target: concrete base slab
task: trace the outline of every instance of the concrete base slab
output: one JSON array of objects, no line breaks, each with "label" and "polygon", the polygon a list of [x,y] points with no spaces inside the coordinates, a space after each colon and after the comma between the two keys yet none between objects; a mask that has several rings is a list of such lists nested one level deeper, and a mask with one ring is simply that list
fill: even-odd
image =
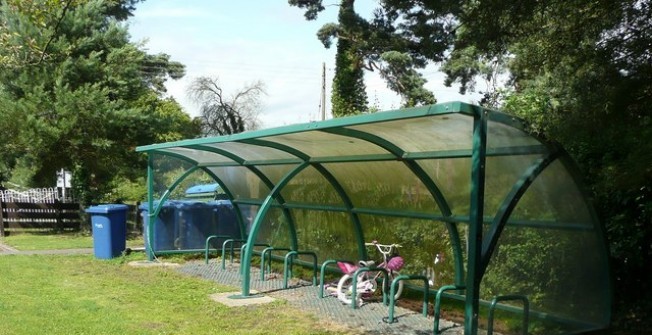
[{"label": "concrete base slab", "polygon": [[275,299],[268,296],[261,295],[256,292],[252,291],[250,296],[246,297],[242,296],[240,292],[234,292],[218,293],[210,295],[210,298],[215,301],[230,307],[244,306],[269,303],[275,301]]},{"label": "concrete base slab", "polygon": [[127,264],[134,267],[173,267],[175,268],[180,266],[180,264],[176,263],[163,262],[151,261],[132,261]]}]

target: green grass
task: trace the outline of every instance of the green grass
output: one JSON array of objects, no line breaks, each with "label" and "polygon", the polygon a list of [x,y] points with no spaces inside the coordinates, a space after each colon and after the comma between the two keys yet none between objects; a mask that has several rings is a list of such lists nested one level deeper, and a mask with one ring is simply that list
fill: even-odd
[{"label": "green grass", "polygon": [[318,322],[314,316],[297,310],[281,300],[270,304],[241,307],[227,307],[208,299],[211,293],[237,291],[236,288],[222,286],[210,281],[183,275],[173,269],[159,268],[137,268],[127,265],[125,261],[145,259],[141,252],[126,257],[109,260],[96,260],[91,255],[75,256],[36,255],[31,256],[19,255],[0,256],[0,267],[4,273],[0,277],[0,334],[10,335],[35,334],[200,334],[337,334],[327,330],[327,326]]},{"label": "green grass", "polygon": [[[46,233],[21,233],[19,234],[12,234],[6,237],[0,238],[0,242],[22,251],[39,250],[68,249],[89,248],[93,248],[93,237],[87,233],[62,233],[58,234]],[[127,242],[127,247],[138,247],[143,245],[143,241],[142,236],[130,236]]]}]

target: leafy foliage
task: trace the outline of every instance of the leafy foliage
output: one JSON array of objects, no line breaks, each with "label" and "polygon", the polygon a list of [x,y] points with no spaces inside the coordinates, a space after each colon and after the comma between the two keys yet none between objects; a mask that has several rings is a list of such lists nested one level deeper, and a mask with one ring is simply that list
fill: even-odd
[{"label": "leafy foliage", "polygon": [[198,128],[173,100],[160,99],[166,77],[179,78],[184,74],[183,65],[170,61],[167,55],[149,55],[130,42],[126,27],[119,22],[128,17],[136,1],[89,1],[64,3],[34,0],[34,6],[21,7],[9,2],[3,3],[0,19],[1,32],[10,38],[1,40],[7,65],[0,70],[0,123],[8,125],[5,145],[0,156],[4,181],[18,175],[25,186],[53,185],[56,171],[64,167],[73,171],[73,187],[82,203],[94,202],[109,190],[114,178],[130,180],[143,174],[144,158],[134,152],[135,147],[161,140],[196,136]]},{"label": "leafy foliage", "polygon": [[[375,9],[373,19],[367,20],[358,15],[354,10],[355,0],[342,0],[339,4],[338,23],[327,23],[317,32],[317,36],[327,49],[331,47],[333,38],[337,38],[336,72],[333,83],[333,113],[338,116],[368,111],[368,103],[363,80],[363,70],[376,71],[386,80],[388,87],[401,96],[405,107],[432,103],[436,101],[433,94],[423,87],[427,80],[415,69],[425,68],[428,60],[440,61],[447,47],[440,35],[431,40],[434,35],[423,29],[415,33],[411,30],[409,20],[416,22],[427,21],[431,19],[410,12],[409,18],[401,18],[398,12],[392,9],[390,4],[383,2],[381,7]],[[304,1],[290,0],[289,4],[304,9],[306,19],[313,20],[325,9],[321,0],[308,0]]]}]

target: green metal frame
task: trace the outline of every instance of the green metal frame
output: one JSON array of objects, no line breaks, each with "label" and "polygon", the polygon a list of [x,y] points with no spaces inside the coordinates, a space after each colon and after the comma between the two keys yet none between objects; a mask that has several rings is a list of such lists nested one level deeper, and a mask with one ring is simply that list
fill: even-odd
[{"label": "green metal frame", "polygon": [[[537,177],[553,162],[560,161],[578,184],[581,177],[565,151],[540,139],[536,139],[540,144],[515,145],[510,147],[490,148],[487,142],[489,121],[525,131],[523,124],[519,119],[503,113],[459,102],[448,103],[344,118],[212,138],[203,138],[137,147],[137,151],[149,153],[147,170],[148,208],[153,209],[154,172],[153,155],[158,154],[181,159],[193,165],[166,190],[156,209],[150,211],[148,231],[152,232],[152,225],[169,193],[190,174],[198,169],[204,170],[220,185],[237,209],[236,214],[244,236],[244,222],[239,209],[244,205],[260,206],[246,239],[248,245],[254,245],[259,231],[270,208],[280,209],[288,224],[292,250],[299,250],[292,209],[299,209],[348,213],[360,258],[366,258],[365,238],[360,215],[371,215],[429,220],[446,225],[454,255],[455,283],[444,288],[464,289],[465,316],[464,331],[466,335],[478,334],[479,305],[484,304],[480,298],[480,284],[503,231],[506,226],[564,230],[595,231],[605,243],[600,252],[605,268],[609,268],[604,228],[593,211],[589,208],[595,226],[580,222],[559,222],[509,219],[520,199]],[[439,208],[439,213],[357,207],[339,179],[329,171],[327,163],[377,162],[394,161],[401,162],[424,186]],[[380,136],[354,128],[361,125],[445,115],[462,114],[473,119],[471,149],[416,152],[407,152],[398,145]],[[516,181],[493,217],[484,216],[485,174],[486,158],[513,155],[542,155]],[[436,182],[421,165],[421,160],[458,159],[471,160],[469,216],[455,215]],[[366,154],[314,157],[289,145],[275,142],[273,137],[304,132],[321,132],[363,141],[386,151]],[[341,204],[313,204],[290,202],[283,198],[282,191],[292,180],[308,167],[314,168],[334,190],[341,200]],[[264,199],[236,199],[229,187],[229,181],[223,180],[210,168],[243,167],[255,176],[270,190]],[[275,150],[284,155],[276,158],[247,160],[236,152],[218,147],[220,143],[236,143]],[[250,296],[250,268],[253,248],[244,248],[241,256],[243,268],[241,298]],[[213,153],[222,159],[200,163],[174,151],[174,147]],[[259,167],[288,165],[293,167],[275,184]],[[467,225],[467,253],[465,258],[459,224]],[[605,298],[611,301],[610,292],[604,292]],[[438,292],[436,303],[441,299],[442,292]],[[586,191],[580,187],[582,194],[588,199]],[[489,229],[483,237],[483,228]],[[531,315],[538,315],[536,311],[531,311]],[[153,242],[150,235],[149,246]]]}]

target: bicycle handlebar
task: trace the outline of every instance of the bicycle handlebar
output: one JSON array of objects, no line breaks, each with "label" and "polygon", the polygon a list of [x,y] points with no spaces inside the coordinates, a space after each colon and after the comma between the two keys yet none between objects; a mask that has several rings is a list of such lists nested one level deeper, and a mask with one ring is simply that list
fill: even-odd
[{"label": "bicycle handlebar", "polygon": [[401,247],[399,244],[392,244],[386,245],[384,244],[380,244],[376,241],[374,241],[370,243],[365,243],[365,246],[376,246],[378,250],[382,253],[386,255],[390,254],[393,249]]},{"label": "bicycle handlebar", "polygon": [[372,246],[389,247],[402,247],[401,245],[397,244],[392,244],[386,245],[375,242],[370,242],[372,243],[365,243],[365,246]]}]

